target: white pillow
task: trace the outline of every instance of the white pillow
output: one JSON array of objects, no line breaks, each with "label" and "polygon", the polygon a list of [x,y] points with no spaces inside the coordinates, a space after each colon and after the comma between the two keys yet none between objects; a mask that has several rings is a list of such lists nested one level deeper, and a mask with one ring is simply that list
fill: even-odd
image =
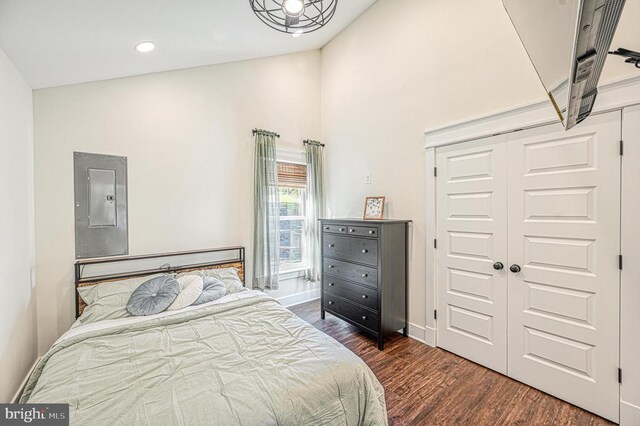
[{"label": "white pillow", "polygon": [[219,268],[205,269],[178,274],[178,277],[193,275],[197,275],[201,277],[211,277],[222,281],[226,287],[226,294],[235,293],[244,290],[244,286],[238,275],[238,272],[235,268],[232,267],[228,268]]},{"label": "white pillow", "polygon": [[209,269],[203,271],[206,276],[212,277],[217,279],[223,282],[227,289],[227,294],[235,293],[243,290],[244,286],[238,275],[237,269],[233,268],[220,268],[218,269]]},{"label": "white pillow", "polygon": [[180,286],[180,292],[175,300],[167,309],[167,311],[179,310],[191,305],[199,298],[203,290],[204,283],[202,277],[195,275],[183,275],[185,276],[178,277],[177,280]]}]

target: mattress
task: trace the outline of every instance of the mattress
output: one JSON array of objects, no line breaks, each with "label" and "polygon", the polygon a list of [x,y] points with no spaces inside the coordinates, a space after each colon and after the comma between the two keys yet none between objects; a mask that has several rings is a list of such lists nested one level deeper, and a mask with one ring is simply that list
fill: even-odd
[{"label": "mattress", "polygon": [[256,291],[246,290],[203,305],[146,317],[131,317],[74,326],[58,340],[37,365],[21,397],[20,403],[69,403],[71,424],[86,425],[120,424],[130,425],[387,425],[387,416],[383,388],[365,363],[341,344],[299,318],[272,298]]}]

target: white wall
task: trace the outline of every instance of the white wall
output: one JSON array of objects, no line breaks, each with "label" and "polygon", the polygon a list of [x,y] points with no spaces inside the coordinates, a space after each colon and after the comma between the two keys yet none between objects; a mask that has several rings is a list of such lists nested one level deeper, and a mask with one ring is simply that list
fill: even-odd
[{"label": "white wall", "polygon": [[621,305],[620,318],[621,322],[620,333],[621,348],[620,353],[620,367],[622,371],[620,418],[620,425],[640,425],[640,370],[638,366],[638,354],[640,350],[640,330],[638,326],[640,319],[640,310],[637,305],[640,300],[640,287],[637,280],[640,275],[640,241],[638,237],[640,230],[640,218],[637,213],[640,208],[640,189],[638,185],[640,178],[640,170],[637,166],[640,162],[640,104],[623,110],[623,126],[624,154],[622,166],[622,228],[621,251],[623,255],[623,268],[621,272],[621,280],[620,297]]},{"label": "white wall", "polygon": [[[253,210],[253,148],[251,130],[255,127],[278,131],[282,136],[278,144],[302,149],[302,139],[319,137],[320,51],[297,54],[34,91],[36,185],[36,249],[38,261],[39,348],[42,353],[72,323],[74,314],[73,266],[74,262],[73,151],[123,155],[128,157],[129,185],[129,233],[130,255],[233,245],[247,246],[247,267],[250,272]],[[280,296],[309,290],[303,281],[292,280],[281,283]]]},{"label": "white wall", "polygon": [[0,402],[9,402],[37,357],[36,304],[34,274],[33,176],[33,126],[32,91],[1,49],[0,52],[0,197],[2,201],[0,212],[0,295]]},{"label": "white wall", "polygon": [[[425,273],[426,174],[423,131],[543,99],[545,93],[507,16],[500,0],[380,0],[355,22],[322,49],[322,139],[327,145],[328,206],[335,217],[357,217],[361,215],[364,196],[369,195],[386,195],[388,202],[388,218],[413,219],[409,299],[410,332],[416,337],[424,338],[423,327],[433,328],[432,310],[426,302]],[[603,82],[633,75],[638,71],[613,59],[608,62],[603,77]],[[629,39],[630,20],[638,9],[638,2],[631,2],[626,9],[622,34]],[[370,171],[373,183],[365,185],[365,175]]]}]

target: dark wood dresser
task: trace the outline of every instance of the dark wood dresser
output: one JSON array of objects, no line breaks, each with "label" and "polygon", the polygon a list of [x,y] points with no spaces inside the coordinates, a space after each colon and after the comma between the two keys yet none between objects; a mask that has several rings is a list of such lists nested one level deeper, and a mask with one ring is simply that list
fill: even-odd
[{"label": "dark wood dresser", "polygon": [[321,302],[323,320],[326,311],[358,327],[377,338],[379,350],[383,350],[385,337],[402,329],[405,336],[407,335],[407,241],[409,220],[390,220],[368,221],[349,219],[322,219],[322,250],[323,268]]}]

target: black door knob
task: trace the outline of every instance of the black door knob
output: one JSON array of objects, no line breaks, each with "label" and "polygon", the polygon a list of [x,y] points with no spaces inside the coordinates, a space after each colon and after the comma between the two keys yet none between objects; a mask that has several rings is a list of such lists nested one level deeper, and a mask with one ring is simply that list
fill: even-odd
[{"label": "black door knob", "polygon": [[502,270],[504,267],[503,263],[499,262],[497,262],[493,264],[493,268],[496,270]]},{"label": "black door knob", "polygon": [[510,271],[514,273],[519,273],[521,271],[521,267],[519,265],[515,264],[514,264],[510,266]]}]

